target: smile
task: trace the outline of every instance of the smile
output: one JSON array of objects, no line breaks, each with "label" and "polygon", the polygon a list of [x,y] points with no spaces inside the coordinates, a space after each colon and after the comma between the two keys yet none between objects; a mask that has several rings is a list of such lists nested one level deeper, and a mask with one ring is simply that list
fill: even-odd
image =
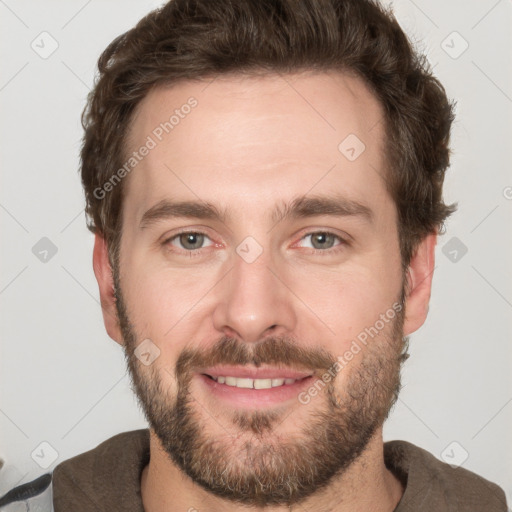
[{"label": "smile", "polygon": [[290,385],[302,379],[284,378],[262,379],[240,378],[229,376],[219,376],[215,377],[207,375],[218,383],[239,388],[258,389],[268,389],[285,385]]},{"label": "smile", "polygon": [[250,409],[281,405],[297,401],[300,393],[310,385],[314,378],[312,375],[301,376],[297,374],[296,379],[289,375],[285,377],[276,375],[275,370],[273,376],[265,376],[265,378],[253,378],[245,376],[238,377],[229,374],[225,375],[210,375],[205,373],[195,374],[204,392],[216,400],[236,408],[246,408]]}]

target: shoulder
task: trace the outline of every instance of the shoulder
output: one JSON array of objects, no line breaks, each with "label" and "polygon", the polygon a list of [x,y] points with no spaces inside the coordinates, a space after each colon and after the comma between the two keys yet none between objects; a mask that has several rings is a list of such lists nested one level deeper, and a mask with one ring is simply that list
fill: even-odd
[{"label": "shoulder", "polygon": [[54,481],[70,471],[74,473],[87,472],[96,469],[100,466],[107,467],[111,464],[116,464],[122,459],[137,460],[142,453],[149,449],[149,431],[146,429],[142,429],[118,434],[106,440],[93,449],[68,459],[57,466],[54,471]]},{"label": "shoulder", "polygon": [[[132,507],[140,494],[140,475],[142,470],[149,461],[149,433],[148,429],[143,429],[119,434],[103,442],[93,449],[64,461],[56,467],[53,473],[53,497],[55,510],[77,510],[77,504],[80,503],[80,510],[92,510],[103,509],[110,504],[118,506],[122,502],[131,500]],[[128,507],[124,510],[132,509]]]},{"label": "shoulder", "polygon": [[408,510],[430,510],[428,506],[436,505],[436,510],[463,511],[485,510],[489,512],[507,512],[507,507],[505,493],[499,486],[468,470],[461,467],[456,467],[441,461],[425,450],[411,443],[404,441],[392,441],[384,444],[384,451],[386,466],[398,476],[405,483],[405,491],[399,506],[396,512],[400,512]]}]

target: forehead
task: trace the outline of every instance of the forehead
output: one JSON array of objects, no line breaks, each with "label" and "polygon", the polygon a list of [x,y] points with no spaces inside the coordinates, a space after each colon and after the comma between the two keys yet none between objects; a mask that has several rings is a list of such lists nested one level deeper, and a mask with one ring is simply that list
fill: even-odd
[{"label": "forehead", "polygon": [[385,192],[383,150],[383,112],[380,104],[361,79],[342,73],[309,73],[290,75],[269,75],[262,77],[229,75],[207,80],[184,81],[170,87],[158,87],[152,90],[139,105],[133,117],[127,140],[127,158],[144,146],[150,147],[125,181],[125,207],[139,220],[145,211],[159,201],[170,197],[183,200],[195,199],[208,202],[242,215],[250,204],[263,211],[283,200],[308,193],[336,192],[345,193],[352,200],[372,199],[373,204]]}]

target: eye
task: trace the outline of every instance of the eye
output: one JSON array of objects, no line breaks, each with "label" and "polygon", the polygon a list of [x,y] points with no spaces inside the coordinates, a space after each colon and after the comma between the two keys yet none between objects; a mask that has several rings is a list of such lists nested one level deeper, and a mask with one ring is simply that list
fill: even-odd
[{"label": "eye", "polygon": [[301,240],[302,241],[309,239],[311,240],[310,245],[302,246],[312,248],[316,252],[326,252],[335,247],[347,244],[347,242],[342,238],[340,236],[330,232],[323,231],[319,231],[310,233],[304,236]]},{"label": "eye", "polygon": [[[165,240],[162,244],[178,249],[178,252],[182,251],[192,256],[201,252],[201,249],[215,245],[206,233],[191,231],[184,231],[173,236]],[[298,245],[303,247],[312,249],[314,253],[331,253],[341,249],[348,244],[347,240],[336,234],[326,231],[318,231],[309,233],[302,237]],[[305,245],[301,245],[310,238],[310,243]]]},{"label": "eye", "polygon": [[[165,243],[178,248],[189,252],[193,252],[200,249],[204,248],[203,244],[204,244],[206,239],[211,241],[206,234],[198,232],[193,232],[183,232],[173,236],[165,241]],[[212,242],[208,246],[213,244]]]}]

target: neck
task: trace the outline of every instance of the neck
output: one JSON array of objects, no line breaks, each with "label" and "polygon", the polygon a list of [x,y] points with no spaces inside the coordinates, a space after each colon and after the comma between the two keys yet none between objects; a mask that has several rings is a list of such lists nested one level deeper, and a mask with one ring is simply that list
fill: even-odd
[{"label": "neck", "polygon": [[[333,479],[328,487],[309,497],[299,504],[289,507],[285,505],[256,508],[243,506],[247,512],[263,511],[268,512],[288,512],[306,510],[313,512],[361,512],[370,510],[376,512],[392,512],[396,507],[403,493],[402,483],[385,467],[383,451],[382,429],[379,429],[372,438],[361,456],[348,467],[343,474]],[[145,512],[163,512],[173,510],[207,510],[211,512],[235,512],[240,510],[240,504],[223,499],[211,494],[194,482],[175,465],[163,449],[157,436],[150,429],[150,461],[142,473],[141,492]]]}]

